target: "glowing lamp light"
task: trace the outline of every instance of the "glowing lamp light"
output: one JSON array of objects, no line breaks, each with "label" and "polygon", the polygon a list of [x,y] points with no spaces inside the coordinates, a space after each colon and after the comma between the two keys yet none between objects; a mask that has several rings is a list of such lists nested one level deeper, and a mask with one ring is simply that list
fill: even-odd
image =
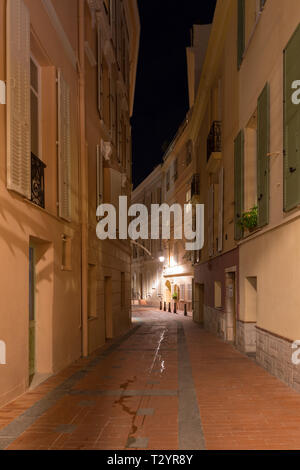
[{"label": "glowing lamp light", "polygon": [[159,260],[162,264],[165,260],[165,257],[164,256],[160,256],[159,259]]}]

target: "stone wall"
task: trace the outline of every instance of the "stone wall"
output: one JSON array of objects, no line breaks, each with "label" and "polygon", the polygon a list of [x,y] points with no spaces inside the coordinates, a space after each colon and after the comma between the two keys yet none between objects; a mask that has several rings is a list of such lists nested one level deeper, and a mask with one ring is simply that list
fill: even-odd
[{"label": "stone wall", "polygon": [[292,344],[290,341],[276,336],[263,330],[256,328],[257,345],[256,356],[256,361],[270,373],[274,375],[287,384],[291,386],[300,392],[300,366],[293,365],[292,360],[293,349],[291,348]]},{"label": "stone wall", "polygon": [[237,321],[236,330],[236,346],[241,352],[248,353],[255,353],[256,349],[256,323],[249,323]]},{"label": "stone wall", "polygon": [[220,310],[216,309],[206,306],[204,306],[204,328],[210,332],[222,338],[223,339],[225,339],[225,322],[224,313]]}]

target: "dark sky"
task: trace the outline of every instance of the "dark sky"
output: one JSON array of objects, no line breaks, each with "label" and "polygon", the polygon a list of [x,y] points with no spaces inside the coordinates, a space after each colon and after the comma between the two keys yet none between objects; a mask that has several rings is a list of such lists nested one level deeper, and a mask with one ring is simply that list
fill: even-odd
[{"label": "dark sky", "polygon": [[169,143],[176,133],[177,129],[183,120],[188,109],[187,72],[186,65],[186,47],[190,45],[190,28],[194,23],[206,24],[212,21],[216,0],[138,0],[141,24],[140,52],[137,77],[134,113],[132,118],[133,148],[133,180],[134,186],[138,185],[154,168],[161,161],[163,154],[162,146],[165,142]]}]

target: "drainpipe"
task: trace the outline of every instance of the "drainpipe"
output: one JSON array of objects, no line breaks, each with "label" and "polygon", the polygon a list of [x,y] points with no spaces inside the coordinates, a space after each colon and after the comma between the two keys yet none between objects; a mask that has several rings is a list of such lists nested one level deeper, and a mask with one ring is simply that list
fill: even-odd
[{"label": "drainpipe", "polygon": [[79,0],[79,62],[78,66],[79,72],[79,111],[80,133],[80,187],[81,185],[80,198],[81,228],[81,307],[82,329],[82,353],[83,357],[88,357],[88,298],[87,294],[88,288],[88,212],[87,158],[85,119],[85,54],[84,50],[85,32],[85,20],[84,16],[85,4],[85,0]]}]

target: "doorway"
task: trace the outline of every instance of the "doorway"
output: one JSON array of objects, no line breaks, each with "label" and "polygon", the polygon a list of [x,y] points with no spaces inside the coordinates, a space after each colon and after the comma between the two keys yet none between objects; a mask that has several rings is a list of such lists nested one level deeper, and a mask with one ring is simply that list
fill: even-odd
[{"label": "doorway", "polygon": [[236,272],[227,272],[226,275],[226,340],[231,342],[236,343],[237,314],[236,313]]},{"label": "doorway", "polygon": [[204,321],[204,284],[202,284],[195,282],[194,287],[195,291],[194,292],[194,303],[193,316],[193,320],[197,323],[203,325]]},{"label": "doorway", "polygon": [[32,381],[36,370],[36,361],[35,357],[36,343],[36,295],[35,297],[36,286],[35,265],[36,255],[34,246],[30,245],[29,250],[29,385]]},{"label": "doorway", "polygon": [[54,268],[54,248],[52,244],[46,241],[31,236],[29,240],[28,265],[28,286],[29,290],[28,313],[28,368],[29,386],[34,387],[47,377],[53,372],[53,314],[54,292],[53,288]]},{"label": "doorway", "polygon": [[113,337],[113,330],[112,309],[112,278],[110,277],[105,277],[104,282],[104,300],[105,322],[105,338],[108,339],[112,339]]}]

